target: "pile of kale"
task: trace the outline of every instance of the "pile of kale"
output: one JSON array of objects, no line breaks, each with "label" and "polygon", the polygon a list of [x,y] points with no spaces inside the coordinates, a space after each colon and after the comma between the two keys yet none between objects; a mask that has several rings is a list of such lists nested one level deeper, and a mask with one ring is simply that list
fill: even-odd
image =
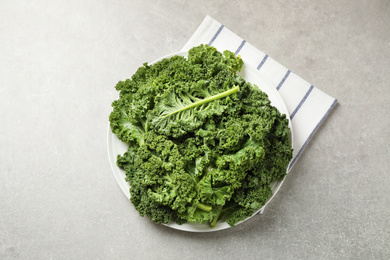
[{"label": "pile of kale", "polygon": [[214,48],[207,45],[201,45],[191,49],[188,53],[188,57],[176,56],[164,59],[152,65],[143,64],[131,78],[117,83],[116,88],[119,93],[119,99],[112,102],[113,110],[109,117],[112,132],[122,141],[128,144],[128,149],[124,154],[117,157],[117,165],[126,171],[126,180],[130,185],[131,202],[139,213],[157,223],[209,223],[213,228],[218,221],[225,221],[231,226],[248,217],[261,208],[272,195],[271,184],[284,178],[288,164],[293,156],[289,136],[288,118],[271,105],[266,93],[236,74],[243,66],[243,60],[229,51],[219,52]]}]

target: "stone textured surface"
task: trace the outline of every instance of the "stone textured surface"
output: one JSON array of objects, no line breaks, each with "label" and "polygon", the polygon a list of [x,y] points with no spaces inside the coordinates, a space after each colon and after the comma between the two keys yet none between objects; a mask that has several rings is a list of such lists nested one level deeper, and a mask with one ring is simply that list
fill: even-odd
[{"label": "stone textured surface", "polygon": [[[390,105],[390,2],[386,0],[272,1],[153,1],[149,0],[115,1],[44,0],[28,1],[0,1],[0,259],[291,259],[390,259],[390,195],[389,191],[390,125],[389,117]],[[276,197],[261,216],[257,216],[239,226],[220,232],[196,234],[173,230],[141,218],[125,198],[112,175],[106,151],[107,118],[111,110],[110,103],[117,97],[113,87],[118,81],[129,77],[143,63],[180,50],[207,14],[323,91],[338,99],[339,103],[314,137]]]}]

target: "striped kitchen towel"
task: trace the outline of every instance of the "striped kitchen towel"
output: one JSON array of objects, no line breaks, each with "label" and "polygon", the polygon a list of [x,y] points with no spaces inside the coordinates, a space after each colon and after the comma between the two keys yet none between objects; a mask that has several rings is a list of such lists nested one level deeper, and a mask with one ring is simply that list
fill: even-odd
[{"label": "striped kitchen towel", "polygon": [[193,47],[202,44],[208,44],[215,47],[220,51],[229,50],[236,53],[236,55],[240,55],[246,65],[251,66],[257,69],[260,77],[267,78],[269,82],[273,84],[280,94],[285,103],[291,119],[294,136],[294,150],[293,159],[289,167],[288,171],[290,171],[314,134],[336,104],[337,100],[323,92],[304,80],[294,73],[280,64],[264,53],[256,48],[215,20],[209,16],[207,16],[186,44],[181,51],[187,51]]}]

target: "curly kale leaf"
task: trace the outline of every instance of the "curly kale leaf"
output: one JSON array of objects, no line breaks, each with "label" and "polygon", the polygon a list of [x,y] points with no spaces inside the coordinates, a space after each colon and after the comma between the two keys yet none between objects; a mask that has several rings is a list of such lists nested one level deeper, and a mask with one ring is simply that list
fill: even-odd
[{"label": "curly kale leaf", "polygon": [[146,122],[140,118],[136,119],[136,121],[132,120],[129,110],[128,106],[120,100],[117,100],[112,103],[114,108],[109,117],[110,122],[110,126],[113,133],[117,135],[120,140],[126,143],[136,142],[139,144],[142,142],[144,133],[147,127]]},{"label": "curly kale leaf", "polygon": [[[218,100],[238,92],[240,86],[236,86],[226,91],[219,93],[218,89],[210,88],[206,82],[202,81],[197,83],[192,91],[186,91],[178,90],[173,88],[167,91],[162,95],[156,98],[156,105],[154,110],[149,115],[151,124],[155,127],[156,131],[162,134],[168,135],[172,134],[173,137],[178,137],[192,130],[197,129],[202,125],[209,116],[214,115],[221,115],[224,109]],[[174,128],[181,130],[180,132],[173,131]]]}]

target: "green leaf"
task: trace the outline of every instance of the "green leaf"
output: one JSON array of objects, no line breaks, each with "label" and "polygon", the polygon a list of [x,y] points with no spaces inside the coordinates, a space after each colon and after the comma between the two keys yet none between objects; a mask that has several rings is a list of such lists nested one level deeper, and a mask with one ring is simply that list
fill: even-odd
[{"label": "green leaf", "polygon": [[208,83],[203,81],[199,83],[193,91],[180,91],[175,88],[172,88],[156,99],[157,103],[154,110],[149,115],[152,124],[161,132],[167,134],[172,127],[179,127],[187,124],[194,128],[198,127],[203,123],[203,119],[210,115],[215,114],[219,115],[223,112],[223,108],[218,101],[218,100],[238,92],[240,86],[236,86],[224,92],[218,93],[216,88],[212,88]]},{"label": "green leaf", "polygon": [[200,196],[205,203],[210,203],[216,205],[223,205],[227,202],[226,201],[230,199],[233,193],[233,190],[231,186],[227,185],[225,185],[221,187],[213,187],[212,184],[212,175],[210,174],[206,176],[199,182],[199,192]]},{"label": "green leaf", "polygon": [[143,138],[145,130],[142,125],[143,121],[139,120],[139,126],[135,125],[131,122],[128,114],[125,107],[121,105],[120,106],[118,102],[114,102],[114,109],[109,118],[110,120],[110,126],[113,133],[117,135],[119,139],[126,143],[129,143],[135,140],[138,144],[142,143]]}]

